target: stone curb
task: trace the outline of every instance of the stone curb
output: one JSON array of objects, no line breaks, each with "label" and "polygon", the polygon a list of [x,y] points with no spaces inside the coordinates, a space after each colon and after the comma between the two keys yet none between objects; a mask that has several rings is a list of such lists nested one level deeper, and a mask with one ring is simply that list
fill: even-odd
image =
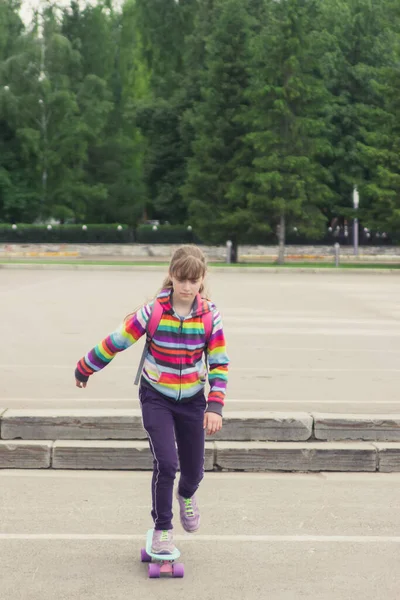
[{"label": "stone curb", "polygon": [[392,443],[375,443],[374,445],[377,450],[377,469],[381,472],[400,472],[400,444]]},{"label": "stone curb", "polygon": [[[147,441],[140,442],[116,441],[109,442],[103,441],[82,441],[78,440],[70,441],[63,440],[54,442],[52,453],[52,465],[54,469],[80,469],[123,470],[153,470],[153,458]],[[209,471],[214,470],[215,452],[214,443],[206,442],[204,470]]]},{"label": "stone curb", "polygon": [[128,409],[124,410],[116,409],[34,409],[30,410],[18,409],[8,409],[0,416],[0,439],[14,439],[75,440],[147,440],[146,433],[142,426],[141,413],[140,409]]},{"label": "stone curb", "polygon": [[[285,413],[266,411],[233,411],[225,413],[223,430],[206,443],[205,470],[248,471],[296,471],[300,472],[337,471],[400,472],[400,415],[346,415],[319,413]],[[41,469],[46,468],[69,469],[151,470],[153,461],[142,425],[140,409],[0,409],[0,469],[14,468]]]},{"label": "stone curb", "polygon": [[[226,273],[271,273],[275,274],[290,273],[338,274],[381,274],[383,275],[396,273],[400,275],[400,269],[382,268],[357,268],[357,267],[345,269],[337,268],[297,267],[220,267],[209,266],[209,272]],[[92,265],[76,264],[76,265],[56,263],[52,264],[46,263],[42,264],[38,263],[0,263],[0,269],[22,269],[41,270],[45,269],[52,270],[98,270],[131,271],[135,270],[140,271],[147,271],[151,270],[164,272],[166,267],[162,265],[158,266],[152,265],[145,266],[137,265]]]},{"label": "stone curb", "polygon": [[386,414],[364,414],[360,415],[354,414],[335,414],[313,413],[315,439],[327,441],[357,440],[370,441],[400,441],[400,415]]},{"label": "stone curb", "polygon": [[[348,472],[400,472],[400,443],[335,442],[206,442],[205,471],[284,472],[323,472],[327,471]],[[0,469],[51,469],[104,470],[142,470],[151,471],[153,462],[147,442],[75,440],[40,441],[32,440],[0,441]]]},{"label": "stone curb", "polygon": [[10,441],[0,441],[0,469],[37,469],[50,468],[51,464],[52,442],[39,441],[33,440],[14,440]]},{"label": "stone curb", "polygon": [[[62,439],[97,440],[146,440],[147,437],[142,425],[141,413],[140,409],[73,409],[7,409],[0,418],[0,439],[33,439],[58,440]],[[226,412],[223,429],[215,436],[215,440],[258,441],[305,441],[312,436],[313,421],[312,416],[305,413],[285,413],[262,411],[240,412]]]},{"label": "stone curb", "polygon": [[[222,430],[213,439],[220,441],[281,442],[288,441],[384,441],[393,442],[400,441],[400,415],[392,414],[343,414],[294,412],[252,411],[226,411]],[[139,409],[0,409],[0,439],[5,440],[17,439],[54,440],[146,440],[146,434],[142,426],[141,413]]]},{"label": "stone curb", "polygon": [[298,471],[303,472],[316,471],[375,472],[377,468],[377,450],[372,444],[364,443],[333,443],[329,442],[303,443],[280,443],[266,442],[262,443],[252,442],[245,443],[216,442],[216,466],[223,470],[264,471]]}]

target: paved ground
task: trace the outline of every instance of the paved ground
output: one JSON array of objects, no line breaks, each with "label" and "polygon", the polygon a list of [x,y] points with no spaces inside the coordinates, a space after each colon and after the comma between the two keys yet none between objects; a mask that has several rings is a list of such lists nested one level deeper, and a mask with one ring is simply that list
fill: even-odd
[{"label": "paved ground", "polygon": [[[210,273],[211,296],[222,310],[232,365],[227,410],[251,409],[359,413],[400,413],[399,385],[400,381],[400,274],[320,273],[252,273],[250,269],[248,273]],[[153,295],[162,282],[164,269],[147,271],[124,271],[0,270],[0,330],[3,336],[0,351],[0,407],[133,407],[137,405],[137,391],[133,382],[142,347],[142,341],[118,357],[102,372],[94,376],[85,391],[74,388],[73,372],[76,362],[86,351],[116,327],[124,316]]]},{"label": "paved ground", "polygon": [[[0,598],[16,600],[123,600],[129,598],[174,600],[187,597],[196,600],[252,600],[256,598],[275,600],[398,600],[400,593],[399,559],[400,555],[400,474],[270,474],[208,473],[199,493],[203,521],[200,533],[190,538],[176,525],[176,537],[187,572],[184,580],[150,581],[138,557],[145,531],[149,527],[150,473],[101,472],[13,471],[0,471]],[[399,382],[400,332],[399,275],[258,273],[211,273],[211,293],[223,312],[232,365],[227,406],[235,410],[252,409],[376,413],[400,413]],[[94,376],[85,392],[74,387],[73,372],[77,359],[118,324],[122,317],[152,295],[162,281],[162,271],[24,271],[0,270],[0,327],[2,342],[0,349],[0,407],[136,407],[137,390],[132,384],[142,344],[122,354],[103,372]]]},{"label": "paved ground", "polygon": [[175,600],[182,597],[197,600],[253,600],[257,598],[276,600],[398,600],[400,587],[399,561],[400,557],[399,474],[355,474],[284,475],[276,474],[207,474],[199,493],[203,522],[201,531],[193,536],[184,533],[179,524],[175,528],[176,541],[181,551],[186,573],[184,580],[148,580],[146,565],[140,563],[139,554],[145,532],[149,525],[148,509],[150,473],[23,472],[3,471],[0,475],[0,562],[1,598],[19,600],[122,600],[129,598]]}]

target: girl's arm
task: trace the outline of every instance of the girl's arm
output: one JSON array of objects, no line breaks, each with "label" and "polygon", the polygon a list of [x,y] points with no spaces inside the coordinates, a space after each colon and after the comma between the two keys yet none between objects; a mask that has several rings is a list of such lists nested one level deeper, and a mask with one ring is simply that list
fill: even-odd
[{"label": "girl's arm", "polygon": [[135,343],[145,333],[148,320],[150,316],[152,303],[144,306],[135,313],[127,317],[121,325],[112,333],[103,340],[78,361],[75,373],[75,378],[80,382],[87,382],[90,375],[102,369],[109,364],[116,354],[126,349]]},{"label": "girl's arm", "polygon": [[208,398],[207,412],[213,412],[222,416],[222,409],[224,405],[228,375],[229,359],[226,350],[226,345],[221,316],[218,310],[214,308],[213,315],[213,327],[209,342],[207,351],[209,368],[209,378],[210,390]]}]

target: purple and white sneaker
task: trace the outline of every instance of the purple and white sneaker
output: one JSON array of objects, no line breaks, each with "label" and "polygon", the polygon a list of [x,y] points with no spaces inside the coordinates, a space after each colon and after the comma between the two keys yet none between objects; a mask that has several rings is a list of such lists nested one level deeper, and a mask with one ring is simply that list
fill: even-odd
[{"label": "purple and white sneaker", "polygon": [[188,532],[195,532],[199,529],[200,523],[200,514],[195,495],[190,498],[185,498],[177,493],[177,497],[179,505],[180,511],[180,519],[183,529]]},{"label": "purple and white sneaker", "polygon": [[176,549],[175,544],[174,546],[172,531],[170,530],[154,530],[153,534],[152,545],[151,549],[152,553],[157,554],[163,555],[164,554],[168,555],[173,553]]}]

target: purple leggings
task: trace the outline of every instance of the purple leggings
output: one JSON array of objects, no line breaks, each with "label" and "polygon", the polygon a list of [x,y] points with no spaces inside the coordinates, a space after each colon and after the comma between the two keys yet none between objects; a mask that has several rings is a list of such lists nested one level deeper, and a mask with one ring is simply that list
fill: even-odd
[{"label": "purple leggings", "polygon": [[203,427],[204,415],[206,404],[204,393],[198,394],[185,404],[163,398],[158,392],[142,382],[139,392],[139,396],[142,412],[143,424],[148,436],[151,451],[153,455],[152,500],[152,508],[151,515],[153,519],[155,529],[162,530],[172,529],[172,516],[173,488],[179,460],[180,474],[178,493],[185,498],[191,498],[196,491],[203,477],[204,471],[205,431]]}]

